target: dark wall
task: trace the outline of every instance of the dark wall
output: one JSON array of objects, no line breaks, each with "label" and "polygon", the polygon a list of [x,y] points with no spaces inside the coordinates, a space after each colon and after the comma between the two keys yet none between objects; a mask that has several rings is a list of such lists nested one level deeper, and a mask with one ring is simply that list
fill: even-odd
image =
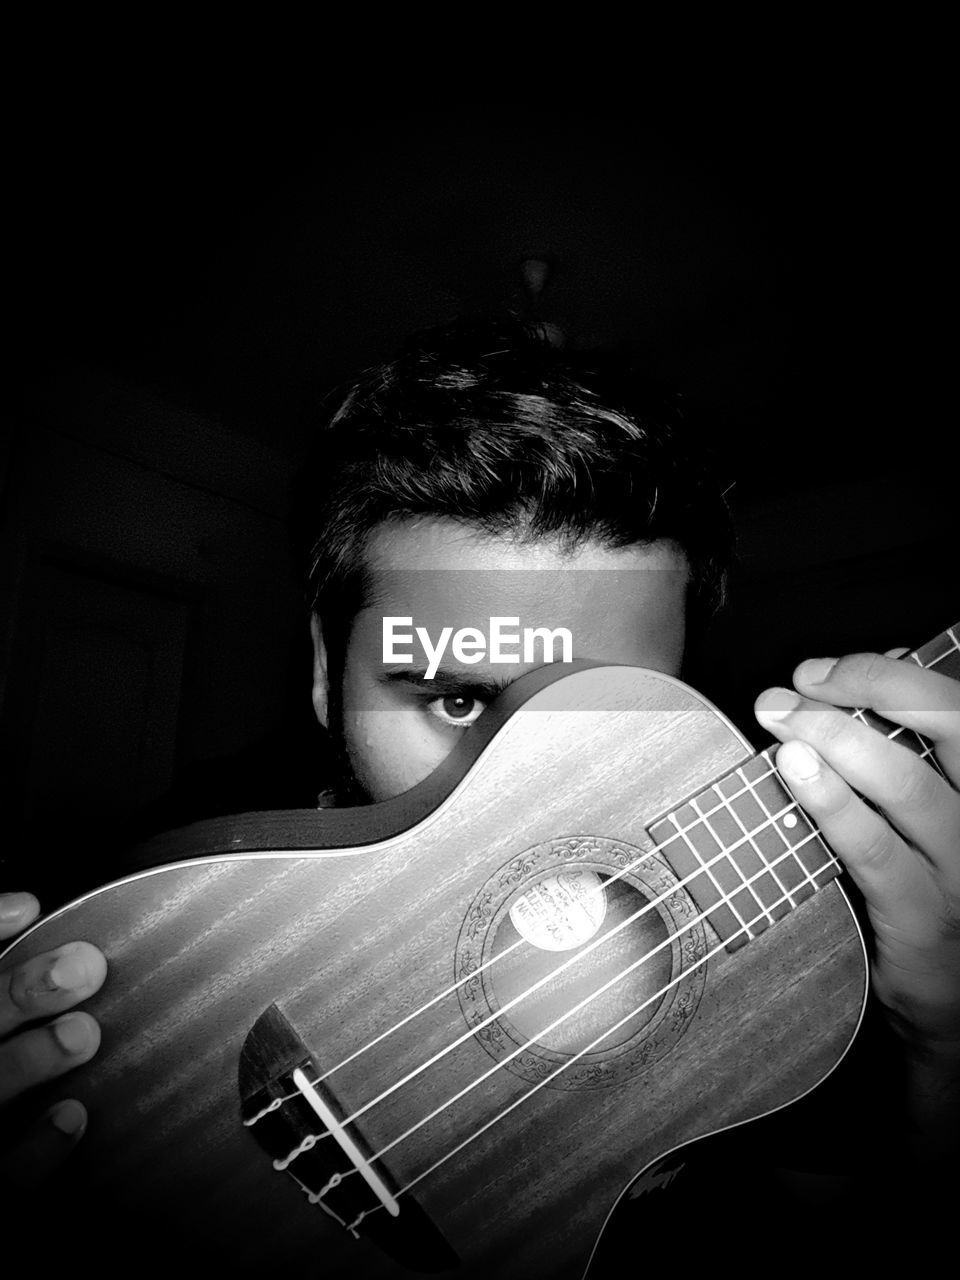
[{"label": "dark wall", "polygon": [[[321,397],[359,366],[387,356],[409,330],[463,313],[520,305],[560,328],[571,350],[597,352],[676,386],[723,459],[741,529],[741,562],[697,680],[745,727],[753,695],[805,656],[921,642],[956,616],[949,425],[936,372],[941,341],[936,280],[943,240],[936,218],[939,142],[928,121],[877,99],[859,111],[746,107],[664,114],[515,109],[374,113],[306,132],[234,127],[159,112],[97,128],[82,114],[59,112],[19,144],[15,188],[19,251],[11,293],[19,320],[5,454],[3,696],[0,738],[16,847],[13,875],[83,881],[100,862],[100,832],[126,831],[143,814],[180,819],[216,809],[298,803],[322,766],[322,747],[309,723],[309,653],[283,526],[287,486],[308,445]],[[520,261],[542,255],[552,266],[542,295],[524,294]],[[161,807],[172,787],[186,797],[180,810]]]}]

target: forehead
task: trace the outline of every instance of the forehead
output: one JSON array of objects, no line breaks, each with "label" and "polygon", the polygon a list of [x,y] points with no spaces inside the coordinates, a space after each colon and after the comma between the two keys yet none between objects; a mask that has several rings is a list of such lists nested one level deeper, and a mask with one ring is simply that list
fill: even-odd
[{"label": "forehead", "polygon": [[369,588],[366,604],[355,621],[354,638],[378,643],[384,616],[404,616],[436,635],[442,627],[473,627],[487,632],[492,617],[518,618],[522,627],[566,627],[573,632],[574,656],[670,667],[678,665],[683,645],[683,619],[688,570],[682,551],[669,541],[614,549],[588,539],[571,553],[554,536],[526,542],[511,537],[488,534],[454,520],[430,518],[399,521],[379,526],[368,539],[365,558]]}]

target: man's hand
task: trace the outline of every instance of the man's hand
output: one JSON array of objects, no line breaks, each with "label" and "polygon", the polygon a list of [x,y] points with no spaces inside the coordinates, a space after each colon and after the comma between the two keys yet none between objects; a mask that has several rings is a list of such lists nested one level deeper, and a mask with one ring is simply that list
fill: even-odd
[{"label": "man's hand", "polygon": [[[913,1099],[917,1123],[956,1122],[955,1092],[960,1073],[960,792],[960,682],[889,655],[863,654],[805,661],[793,672],[796,691],[768,689],[755,704],[758,721],[784,743],[777,752],[777,765],[790,788],[849,871],[864,897],[876,942],[872,973],[874,990],[903,1039],[919,1096]],[[868,707],[886,719],[919,732],[932,743],[943,775],[905,746],[838,709]]]},{"label": "man's hand", "polygon": [[[0,973],[0,1116],[16,1135],[11,1145],[0,1153],[0,1182],[24,1188],[41,1179],[64,1159],[84,1132],[87,1116],[82,1104],[75,1100],[60,1101],[39,1118],[29,1123],[25,1131],[14,1122],[21,1106],[29,1102],[22,1096],[34,1085],[53,1078],[89,1060],[100,1046],[100,1028],[91,1015],[72,1008],[99,989],[106,975],[106,962],[101,952],[87,942],[74,942],[15,966],[5,965]],[[16,893],[0,895],[0,942],[14,937],[37,917],[40,907],[32,894]]]}]

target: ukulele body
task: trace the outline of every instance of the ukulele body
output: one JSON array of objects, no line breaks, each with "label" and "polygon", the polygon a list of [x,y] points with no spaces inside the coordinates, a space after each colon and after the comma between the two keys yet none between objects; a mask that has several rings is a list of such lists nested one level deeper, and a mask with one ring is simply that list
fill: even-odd
[{"label": "ukulele body", "polygon": [[[737,950],[728,949],[647,828],[754,752],[716,708],[673,678],[632,667],[591,667],[515,683],[507,718],[472,734],[474,761],[442,799],[400,833],[377,837],[379,805],[351,812],[367,834],[345,849],[334,815],[295,812],[278,826],[290,843],[257,852],[251,819],[192,827],[202,856],[141,872],[89,894],[40,922],[7,950],[5,965],[78,938],[101,946],[110,963],[106,986],[86,1006],[102,1022],[103,1046],[93,1062],[48,1087],[39,1101],[78,1096],[90,1112],[89,1131],[73,1156],[63,1183],[80,1222],[95,1213],[101,1274],[199,1274],[214,1262],[230,1275],[398,1276],[444,1266],[448,1246],[463,1277],[582,1277],[610,1208],[639,1171],[678,1146],[782,1107],[815,1087],[843,1057],[859,1025],[867,989],[863,941],[842,890],[833,880]],[[352,1133],[375,1180],[372,1188],[302,1095],[281,1106],[299,1053],[318,1094]],[[325,1134],[278,1169],[269,1145],[289,1156],[308,1133]],[[542,908],[566,892],[573,905],[558,915]],[[170,861],[178,848],[169,838],[157,848]]]}]

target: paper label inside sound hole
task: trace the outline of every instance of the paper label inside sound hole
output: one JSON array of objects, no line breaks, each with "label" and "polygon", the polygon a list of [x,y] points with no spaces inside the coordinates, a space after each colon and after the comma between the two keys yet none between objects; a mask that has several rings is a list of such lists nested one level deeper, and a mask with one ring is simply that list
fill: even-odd
[{"label": "paper label inside sound hole", "polygon": [[528,890],[514,903],[509,912],[511,922],[524,939],[542,949],[560,951],[571,949],[588,941],[598,930],[606,914],[606,899],[600,875],[588,870],[572,869],[544,879]]}]

